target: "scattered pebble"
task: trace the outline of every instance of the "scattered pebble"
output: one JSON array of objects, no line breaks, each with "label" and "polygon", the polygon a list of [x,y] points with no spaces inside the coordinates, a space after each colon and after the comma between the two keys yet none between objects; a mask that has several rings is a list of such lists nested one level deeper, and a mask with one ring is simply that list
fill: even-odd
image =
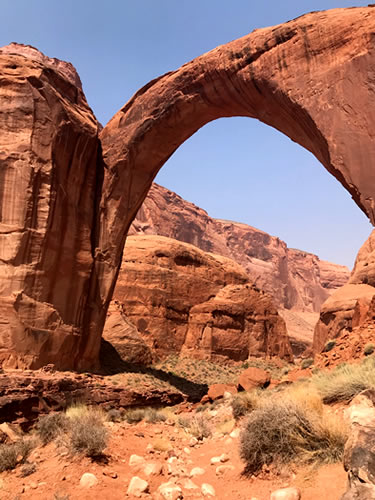
[{"label": "scattered pebble", "polygon": [[84,473],[81,477],[80,482],[80,486],[85,488],[89,488],[94,486],[98,484],[99,481],[95,475],[91,473]]},{"label": "scattered pebble", "polygon": [[131,480],[128,487],[127,493],[128,495],[132,495],[137,497],[141,497],[143,493],[147,492],[149,490],[149,486],[148,482],[136,476],[133,476]]}]

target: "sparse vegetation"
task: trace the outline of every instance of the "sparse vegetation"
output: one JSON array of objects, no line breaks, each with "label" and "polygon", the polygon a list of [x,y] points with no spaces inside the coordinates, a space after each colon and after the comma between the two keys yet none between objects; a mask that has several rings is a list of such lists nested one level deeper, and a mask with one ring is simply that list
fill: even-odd
[{"label": "sparse vegetation", "polygon": [[31,439],[22,439],[10,444],[0,444],[0,472],[13,469],[19,464],[24,464],[33,448],[35,447],[35,441]]},{"label": "sparse vegetation", "polygon": [[41,440],[44,445],[45,445],[55,439],[59,433],[65,431],[68,425],[68,419],[66,415],[62,413],[53,413],[51,414],[45,415],[39,418],[36,429],[37,433]]},{"label": "sparse vegetation", "polygon": [[36,472],[37,468],[35,463],[26,463],[21,467],[20,476],[24,478]]},{"label": "sparse vegetation", "polygon": [[374,353],[375,349],[375,344],[373,343],[367,343],[364,348],[364,350],[363,352],[365,356],[368,356]]},{"label": "sparse vegetation", "polygon": [[317,389],[325,403],[333,403],[337,401],[344,401],[349,400],[363,390],[375,387],[375,361],[372,356],[366,359],[360,364],[342,364],[334,370],[330,372],[323,371],[313,376],[311,382]]},{"label": "sparse vegetation", "polygon": [[152,408],[148,408],[145,414],[145,418],[146,422],[150,423],[165,422],[167,418],[164,413],[156,409]]},{"label": "sparse vegetation", "polygon": [[192,417],[180,417],[178,420],[178,425],[183,428],[193,436],[197,438],[198,440],[202,440],[211,436],[212,434],[212,429],[204,415],[199,414],[198,416],[197,414]]},{"label": "sparse vegetation", "polygon": [[347,438],[346,429],[343,423],[337,423],[337,417],[334,421],[329,415],[319,416],[316,412],[308,411],[305,406],[289,398],[283,399],[272,400],[267,399],[255,410],[249,416],[241,436],[240,454],[246,465],[246,472],[252,474],[257,472],[265,465],[274,464],[279,465],[298,460],[302,462],[333,462],[341,460],[345,442]]},{"label": "sparse vegetation", "polygon": [[116,409],[112,409],[107,412],[107,420],[110,422],[120,422],[123,420],[124,414],[119,410]]},{"label": "sparse vegetation", "polygon": [[236,420],[246,415],[258,407],[260,398],[259,391],[254,390],[250,392],[241,392],[237,394],[232,398],[231,403],[233,416]]},{"label": "sparse vegetation", "polygon": [[128,423],[133,424],[137,423],[141,421],[145,418],[146,414],[146,410],[143,408],[137,408],[133,409],[130,409],[124,412],[124,418]]},{"label": "sparse vegetation", "polygon": [[326,343],[322,352],[328,352],[333,349],[336,344],[336,341],[334,340],[328,340]]},{"label": "sparse vegetation", "polygon": [[94,410],[90,410],[86,412],[83,412],[80,417],[75,416],[71,418],[70,427],[70,444],[72,452],[77,453],[82,453],[89,457],[95,458],[103,454],[103,452],[107,445],[108,437],[108,432],[104,425],[103,415],[99,412]]},{"label": "sparse vegetation", "polygon": [[312,358],[307,358],[302,361],[301,366],[302,369],[306,369],[313,365],[314,361],[314,359]]}]

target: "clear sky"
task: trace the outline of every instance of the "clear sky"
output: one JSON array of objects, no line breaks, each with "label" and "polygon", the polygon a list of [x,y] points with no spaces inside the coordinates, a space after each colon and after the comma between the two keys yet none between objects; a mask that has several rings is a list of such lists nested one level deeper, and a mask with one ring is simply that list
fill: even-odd
[{"label": "clear sky", "polygon": [[[354,6],[366,6],[367,2],[341,0],[264,0],[106,0],[1,0],[0,46],[14,41],[35,46],[47,55],[72,62],[79,72],[88,101],[100,122],[104,125],[124,103],[145,83],[219,45],[240,37],[258,28],[282,23],[309,11]],[[366,217],[353,202],[350,196],[311,154],[277,131],[255,120],[246,118],[220,119],[205,126],[181,146],[159,173],[156,181],[208,211],[211,216],[244,222],[280,237],[291,247],[313,252],[323,259],[352,266],[356,253],[372,229]]]}]

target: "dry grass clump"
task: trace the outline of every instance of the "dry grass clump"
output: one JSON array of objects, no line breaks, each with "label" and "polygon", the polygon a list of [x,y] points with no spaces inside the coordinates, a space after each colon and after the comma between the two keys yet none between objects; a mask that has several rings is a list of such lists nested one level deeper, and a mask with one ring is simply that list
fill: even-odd
[{"label": "dry grass clump", "polygon": [[33,448],[35,447],[35,441],[31,439],[22,439],[10,444],[0,444],[0,472],[13,469],[19,464],[24,464]]},{"label": "dry grass clump", "polygon": [[73,453],[82,453],[88,457],[94,458],[102,455],[108,441],[108,432],[104,424],[104,418],[102,412],[90,409],[86,412],[83,412],[80,417],[76,416],[70,419],[70,446]]},{"label": "dry grass clump", "polygon": [[301,369],[306,369],[312,366],[314,362],[314,359],[312,358],[305,358],[301,363]]},{"label": "dry grass clump", "polygon": [[294,461],[298,461],[311,463],[316,462],[335,462],[341,460],[347,435],[346,429],[343,423],[337,421],[337,416],[334,421],[328,414],[324,416],[310,410],[303,404],[289,398],[272,400],[267,399],[256,409],[251,413],[241,434],[240,447],[240,454],[246,465],[245,472],[251,474],[258,472],[265,465],[273,464],[280,465]]},{"label": "dry grass clump", "polygon": [[261,396],[258,390],[254,390],[250,392],[241,392],[237,394],[232,398],[231,403],[232,411],[234,419],[238,419],[246,415],[258,407],[260,403]]},{"label": "dry grass clump", "polygon": [[162,452],[166,452],[172,449],[173,448],[171,442],[168,440],[164,438],[158,438],[154,440],[152,444],[154,450],[157,451]]},{"label": "dry grass clump", "polygon": [[130,409],[125,411],[124,416],[124,420],[130,424],[134,424],[139,422],[145,419],[146,414],[146,410],[143,408],[133,408],[135,409]]},{"label": "dry grass clump", "polygon": [[198,416],[197,414],[191,417],[180,417],[177,422],[180,427],[184,428],[184,430],[199,440],[210,437],[212,434],[212,430],[211,426],[208,422],[204,415],[199,414]]},{"label": "dry grass clump", "polygon": [[317,389],[321,396],[324,403],[331,403],[339,401],[346,401],[351,399],[363,390],[375,387],[375,360],[371,357],[366,359],[360,364],[344,364],[338,367],[334,370],[330,372],[320,372],[312,377],[311,382]]},{"label": "dry grass clump", "polygon": [[145,418],[146,422],[151,423],[166,422],[167,418],[165,414],[159,410],[152,408],[148,408],[146,409]]},{"label": "dry grass clump", "polygon": [[62,413],[54,413],[52,414],[44,415],[39,418],[36,428],[37,435],[39,436],[41,440],[44,445],[54,440],[59,434],[67,429],[68,423],[68,419],[66,415]]}]

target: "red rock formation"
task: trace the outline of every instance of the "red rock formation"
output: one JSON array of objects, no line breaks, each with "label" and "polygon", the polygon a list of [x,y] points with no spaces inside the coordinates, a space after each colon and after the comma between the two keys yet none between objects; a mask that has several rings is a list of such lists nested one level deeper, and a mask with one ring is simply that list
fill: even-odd
[{"label": "red rock formation", "polygon": [[274,298],[275,305],[304,312],[318,312],[321,305],[335,289],[345,284],[350,273],[347,267],[320,260],[316,255],[287,247],[286,243],[275,237],[245,224],[211,218],[204,210],[191,203],[184,200],[176,194],[154,183],[151,188],[130,229],[129,234],[158,234],[196,245],[204,251],[213,252],[235,260],[248,272],[250,279],[259,288],[271,294]]},{"label": "red rock formation", "polygon": [[[292,356],[284,321],[279,317],[270,297],[248,284],[248,277],[243,268],[230,259],[201,251],[197,247],[168,238],[156,236],[129,236],[113,299],[121,306],[124,319],[135,325],[144,342],[159,356],[166,356],[172,353],[181,353],[193,357],[209,359],[225,359],[246,360],[250,355],[261,356],[278,356],[290,360]],[[116,342],[116,334],[110,338],[105,331],[104,338]],[[108,335],[112,332],[108,327]]]},{"label": "red rock formation", "polygon": [[375,231],[373,231],[360,249],[352,272],[348,284],[336,290],[326,302],[322,306],[319,320],[314,330],[313,353],[320,353],[328,340],[337,338],[346,332],[351,332],[353,328],[368,326],[368,322],[373,320],[372,306],[375,295]]},{"label": "red rock formation", "polygon": [[375,153],[373,89],[375,10],[369,7],[316,12],[278,26],[258,30],[240,39],[221,46],[146,85],[117,113],[100,134],[105,166],[101,183],[101,162],[97,160],[97,123],[86,103],[81,89],[71,79],[72,69],[35,55],[32,50],[14,47],[0,53],[1,74],[0,105],[2,179],[0,196],[1,216],[1,264],[0,358],[15,366],[39,366],[53,360],[61,367],[90,368],[97,364],[102,330],[120,265],[126,234],[158,171],[179,145],[207,122],[226,116],[254,117],[278,129],[313,153],[350,193],[360,208],[375,222],[375,178],[372,174],[372,159]]},{"label": "red rock formation", "polygon": [[84,352],[88,334],[85,313],[89,290],[89,283],[93,262],[93,229],[96,209],[95,193],[99,179],[97,170],[98,124],[86,102],[78,75],[70,64],[46,57],[31,47],[13,44],[0,49],[1,84],[0,89],[0,158],[1,164],[0,199],[0,360],[5,366],[37,368],[51,362],[60,368],[96,365],[97,356],[85,357]]}]

